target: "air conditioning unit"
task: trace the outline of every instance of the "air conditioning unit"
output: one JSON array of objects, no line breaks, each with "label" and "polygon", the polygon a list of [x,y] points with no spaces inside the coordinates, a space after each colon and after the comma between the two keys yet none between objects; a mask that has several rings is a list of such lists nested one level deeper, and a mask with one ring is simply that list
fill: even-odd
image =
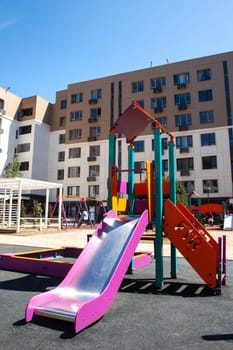
[{"label": "air conditioning unit", "polygon": [[161,107],[156,107],[158,108],[154,108],[154,112],[156,113],[160,113],[163,112],[163,108]]},{"label": "air conditioning unit", "polygon": [[188,107],[188,105],[186,104],[179,104],[178,107],[179,110],[186,110]]},{"label": "air conditioning unit", "polygon": [[183,176],[189,176],[190,175],[190,171],[188,169],[184,169],[180,171],[180,175]]},{"label": "air conditioning unit", "polygon": [[177,89],[185,89],[187,87],[186,83],[178,83],[177,85]]}]

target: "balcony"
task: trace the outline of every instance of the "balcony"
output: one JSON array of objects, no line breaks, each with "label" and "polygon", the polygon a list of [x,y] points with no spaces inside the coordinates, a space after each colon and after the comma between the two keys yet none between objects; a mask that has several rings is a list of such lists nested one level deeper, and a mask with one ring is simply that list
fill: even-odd
[{"label": "balcony", "polygon": [[179,110],[186,110],[188,107],[188,105],[186,104],[179,104],[178,107]]},{"label": "balcony", "polygon": [[189,176],[190,175],[190,171],[187,169],[184,169],[180,170],[180,175],[183,176]]},{"label": "balcony", "polygon": [[88,162],[92,161],[96,161],[96,156],[89,156],[87,159]]},{"label": "balcony", "polygon": [[96,180],[96,176],[88,176],[87,178],[87,182],[95,182]]},{"label": "balcony", "polygon": [[98,100],[97,98],[92,98],[90,99],[89,100],[89,104],[95,104],[99,101]]},{"label": "balcony", "polygon": [[161,107],[156,107],[155,109],[154,107],[154,112],[157,113],[162,113],[163,112],[163,108]]}]

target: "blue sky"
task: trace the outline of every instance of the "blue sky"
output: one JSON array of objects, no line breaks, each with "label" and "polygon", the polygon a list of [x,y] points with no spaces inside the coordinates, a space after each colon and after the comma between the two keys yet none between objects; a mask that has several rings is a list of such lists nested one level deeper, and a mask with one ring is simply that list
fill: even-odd
[{"label": "blue sky", "polygon": [[227,0],[160,0],[54,0],[0,0],[0,39],[1,55],[0,86],[4,88],[10,87],[11,92],[21,97],[39,95],[51,102],[55,101],[55,91],[66,89],[68,84],[89,80],[115,74],[146,68],[151,65],[156,66],[165,64],[167,59],[172,63],[178,61],[225,52],[233,50],[232,44],[233,40],[233,0]]}]

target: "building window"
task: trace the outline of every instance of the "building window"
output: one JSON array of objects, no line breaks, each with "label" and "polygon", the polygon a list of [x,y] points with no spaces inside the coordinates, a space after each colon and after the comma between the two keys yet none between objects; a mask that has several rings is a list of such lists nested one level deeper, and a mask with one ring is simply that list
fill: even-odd
[{"label": "building window", "polygon": [[82,136],[82,129],[71,129],[73,130],[69,130],[69,140],[71,140],[80,139]]},{"label": "building window", "polygon": [[65,151],[60,151],[62,152],[58,152],[58,161],[60,162],[65,160]]},{"label": "building window", "polygon": [[189,73],[183,73],[181,74],[177,74],[173,76],[173,81],[174,85],[176,85],[178,87],[183,88],[181,87],[186,87],[186,84],[189,83],[190,79],[189,78]]},{"label": "building window", "polygon": [[91,100],[97,100],[101,99],[102,95],[102,90],[100,89],[95,89],[97,90],[92,90],[91,93]]},{"label": "building window", "polygon": [[74,166],[72,167],[68,167],[68,178],[73,178],[80,177],[80,167],[78,166]]},{"label": "building window", "polygon": [[19,135],[27,134],[31,133],[32,126],[30,125],[27,125],[19,127]]},{"label": "building window", "polygon": [[60,103],[60,109],[66,109],[67,107],[67,101],[65,100],[61,100]]},{"label": "building window", "polygon": [[99,196],[99,185],[89,185],[88,188],[88,197],[94,198]]},{"label": "building window", "polygon": [[150,84],[151,85],[151,89],[155,92],[162,92],[163,87],[166,86],[166,78],[164,77],[160,77],[162,78],[151,79]]},{"label": "building window", "polygon": [[89,176],[99,176],[100,174],[100,166],[98,165],[90,165],[89,168]]},{"label": "building window", "polygon": [[144,108],[144,100],[140,100],[136,101],[139,105],[140,107]]},{"label": "building window", "polygon": [[69,159],[78,158],[82,157],[81,156],[81,149],[80,147],[76,147],[74,148],[70,148],[69,151]]},{"label": "building window", "polygon": [[217,167],[217,157],[215,156],[204,156],[206,157],[202,157],[202,168],[203,170],[208,169],[216,169]]},{"label": "building window", "polygon": [[193,158],[189,157],[191,158],[178,158],[177,161],[177,169],[178,171],[187,170],[193,170],[194,168],[193,162]]},{"label": "building window", "polygon": [[6,102],[2,99],[0,99],[0,110],[3,110],[4,108],[4,102]]},{"label": "building window", "polygon": [[143,161],[136,161],[134,164],[135,174],[141,173],[144,172],[145,168],[145,162]]},{"label": "building window", "polygon": [[67,117],[63,116],[59,118],[59,127],[65,127],[66,123],[66,118]]},{"label": "building window", "polygon": [[198,92],[199,98],[199,102],[201,102],[212,101],[213,99],[213,97],[212,90],[203,90],[205,91],[200,91]]},{"label": "building window", "polygon": [[185,114],[181,115],[176,115],[175,118],[175,123],[176,127],[192,125],[192,119],[191,114]]},{"label": "building window", "polygon": [[215,133],[209,133],[205,134],[201,134],[201,146],[208,146],[215,145],[216,143],[215,137]]},{"label": "building window", "polygon": [[21,109],[20,114],[22,116],[32,116],[33,114],[33,108],[27,108],[25,109]]},{"label": "building window", "polygon": [[17,153],[28,152],[30,151],[30,143],[25,143],[23,144],[18,144],[17,149]]},{"label": "building window", "polygon": [[92,157],[100,156],[100,145],[96,145],[94,146],[90,146],[89,151],[89,156]]},{"label": "building window", "polygon": [[140,92],[144,91],[144,83],[143,81],[139,81],[137,82],[133,82],[132,85],[132,91],[133,93]]},{"label": "building window", "polygon": [[181,183],[185,189],[185,190],[187,194],[191,194],[192,192],[192,190],[193,192],[195,188],[194,185],[194,181],[182,181]]},{"label": "building window", "polygon": [[182,136],[176,137],[176,148],[179,149],[185,149],[193,146],[193,140],[192,135],[187,135],[189,136]]},{"label": "building window", "polygon": [[60,134],[59,137],[59,144],[64,144],[65,142],[65,134]]},{"label": "building window", "polygon": [[101,108],[94,108],[90,109],[90,119],[97,120],[99,117],[100,119],[101,113]]},{"label": "building window", "polygon": [[95,137],[100,136],[101,132],[101,127],[90,127],[89,131],[90,133],[89,132],[90,137]]},{"label": "building window", "polygon": [[200,124],[213,123],[214,121],[214,112],[212,111],[204,111],[199,113],[200,120]]},{"label": "building window", "polygon": [[165,116],[161,117],[158,117],[157,120],[162,126],[167,127],[167,117]]},{"label": "building window", "polygon": [[[168,148],[168,138],[162,138],[162,151],[169,149]],[[154,139],[152,139],[152,151],[154,151]]]},{"label": "building window", "polygon": [[179,106],[181,108],[183,107],[184,109],[187,105],[191,104],[191,97],[190,93],[185,93],[183,94],[176,94],[174,97],[175,101],[175,105]]},{"label": "building window", "polygon": [[168,172],[168,160],[166,159],[167,160],[162,160],[162,172],[164,175],[164,173]]},{"label": "building window", "polygon": [[72,196],[80,196],[80,186],[67,186],[67,195]]},{"label": "building window", "polygon": [[64,169],[58,169],[57,172],[57,180],[63,180],[64,178]]},{"label": "building window", "polygon": [[144,142],[143,140],[141,141],[135,141],[134,144],[134,148],[135,146],[134,151],[137,152],[144,152]]},{"label": "building window", "polygon": [[27,161],[23,162],[21,162],[20,165],[20,171],[28,171],[29,169],[29,162]]},{"label": "building window", "polygon": [[202,81],[211,80],[211,70],[209,69],[204,69],[202,70],[198,70],[197,73],[197,81],[200,81],[198,82]]},{"label": "building window", "polygon": [[76,94],[72,94],[71,97],[71,104],[77,103],[81,103],[83,100],[83,93],[80,93]]},{"label": "building window", "polygon": [[82,119],[82,111],[73,111],[75,112],[71,112],[70,115],[70,119],[71,123],[73,121],[81,121]]},{"label": "building window", "polygon": [[207,193],[208,194],[213,193],[217,193],[218,191],[218,180],[214,179],[215,180],[203,180],[203,193]]},{"label": "building window", "polygon": [[151,100],[151,107],[154,111],[155,112],[162,112],[163,110],[163,108],[165,108],[167,103],[166,102],[166,98],[164,95],[163,97],[153,98]]}]

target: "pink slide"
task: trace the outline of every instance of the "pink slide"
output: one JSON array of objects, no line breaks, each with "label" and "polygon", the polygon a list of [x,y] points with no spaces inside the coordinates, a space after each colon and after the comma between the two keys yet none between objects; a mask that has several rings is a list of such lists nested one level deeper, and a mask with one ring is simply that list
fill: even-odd
[{"label": "pink slide", "polygon": [[64,279],[55,289],[32,297],[27,305],[25,314],[26,322],[30,322],[33,318],[33,315],[37,315],[74,322],[75,326],[75,333],[79,332],[99,319],[108,311],[114,300],[142,235],[148,223],[148,212],[146,209],[140,217],[128,216],[116,216],[115,211],[109,211],[104,219],[100,224],[73,266]]}]

